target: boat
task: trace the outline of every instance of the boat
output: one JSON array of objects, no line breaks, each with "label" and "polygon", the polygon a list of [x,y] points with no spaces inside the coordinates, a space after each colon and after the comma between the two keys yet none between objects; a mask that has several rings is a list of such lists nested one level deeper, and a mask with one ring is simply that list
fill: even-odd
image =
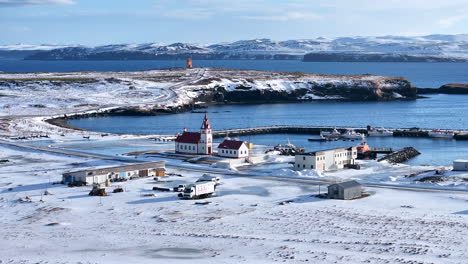
[{"label": "boat", "polygon": [[428,132],[429,137],[442,138],[454,138],[455,135],[454,131],[448,130],[443,130],[435,129]]},{"label": "boat", "polygon": [[283,146],[280,144],[276,145],[274,148],[274,150],[278,151],[282,154],[280,155],[294,155],[297,153],[302,153],[306,150],[304,148],[295,146],[295,145],[290,143],[289,139],[288,138],[288,143],[284,146]]},{"label": "boat", "polygon": [[320,137],[329,138],[338,138],[342,136],[340,132],[335,128],[331,131],[321,131],[320,133]]},{"label": "boat", "polygon": [[360,143],[356,148],[358,153],[364,153],[370,151],[371,149],[367,143],[368,142],[364,141]]},{"label": "boat", "polygon": [[377,137],[384,137],[393,136],[393,132],[387,129],[382,128],[379,128],[375,129],[368,131],[368,136]]},{"label": "boat", "polygon": [[355,130],[348,130],[347,132],[342,135],[343,140],[344,139],[353,140],[361,140],[365,138],[365,135],[354,131]]}]

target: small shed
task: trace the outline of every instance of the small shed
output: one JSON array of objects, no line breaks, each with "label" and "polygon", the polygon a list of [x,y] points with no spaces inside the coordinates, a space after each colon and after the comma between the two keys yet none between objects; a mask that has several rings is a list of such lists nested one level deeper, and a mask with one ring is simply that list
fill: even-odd
[{"label": "small shed", "polygon": [[156,171],[156,176],[159,177],[163,177],[165,176],[165,172],[166,172],[164,168],[157,168]]},{"label": "small shed", "polygon": [[348,200],[360,197],[362,196],[362,185],[356,181],[352,180],[352,181],[343,182],[334,184],[328,186],[328,198],[331,199],[335,199]]},{"label": "small shed", "polygon": [[460,160],[462,159],[453,161],[453,170],[456,171],[468,171],[468,160]]}]

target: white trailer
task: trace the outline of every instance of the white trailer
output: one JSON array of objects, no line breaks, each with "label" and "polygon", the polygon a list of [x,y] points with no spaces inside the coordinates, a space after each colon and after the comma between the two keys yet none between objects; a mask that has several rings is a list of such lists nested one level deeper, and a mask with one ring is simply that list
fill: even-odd
[{"label": "white trailer", "polygon": [[210,181],[211,182],[199,182],[194,184],[190,184],[186,186],[185,187],[183,191],[183,192],[178,195],[181,199],[194,199],[205,198],[211,196],[215,191],[215,183]]},{"label": "white trailer", "polygon": [[197,183],[200,182],[213,182],[217,185],[220,184],[220,177],[214,176],[212,176],[208,174],[203,174],[205,175],[201,175],[203,176],[201,177],[196,181]]}]

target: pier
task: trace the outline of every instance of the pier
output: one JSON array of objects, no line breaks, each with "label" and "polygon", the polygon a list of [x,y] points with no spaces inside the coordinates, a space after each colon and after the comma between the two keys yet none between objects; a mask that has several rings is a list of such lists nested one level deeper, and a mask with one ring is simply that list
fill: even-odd
[{"label": "pier", "polygon": [[[350,129],[363,134],[368,135],[367,127],[347,127],[325,126],[279,126],[265,126],[245,128],[240,128],[217,130],[213,131],[213,138],[234,137],[267,134],[296,134],[315,135],[319,135],[321,131],[331,131],[336,128],[341,134]],[[392,132],[394,137],[429,137],[429,131],[434,129],[405,128],[385,128]],[[177,135],[155,135],[152,139],[159,141],[173,141]],[[453,139],[460,140],[468,140],[468,130],[458,130]],[[386,153],[378,153],[381,154],[388,154]]]},{"label": "pier", "polygon": [[[349,130],[353,130],[367,135],[368,133],[367,127],[352,127],[318,126],[261,126],[263,127],[243,128],[217,130],[213,131],[213,137],[218,138],[229,136],[231,137],[264,134],[296,134],[319,135],[321,131],[330,131],[336,128],[341,134]],[[434,129],[405,128],[385,128],[392,132],[394,137],[429,137],[429,131]],[[468,131],[464,130],[460,130],[455,134],[454,139],[461,140],[468,140]]]}]

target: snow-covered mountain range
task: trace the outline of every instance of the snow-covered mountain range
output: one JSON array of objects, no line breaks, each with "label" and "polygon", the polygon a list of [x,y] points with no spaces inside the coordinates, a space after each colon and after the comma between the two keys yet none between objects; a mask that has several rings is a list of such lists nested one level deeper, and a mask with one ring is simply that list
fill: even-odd
[{"label": "snow-covered mountain range", "polygon": [[[395,36],[361,37],[318,38],[312,39],[277,41],[265,39],[244,40],[226,43],[208,44],[198,44],[178,43],[168,44],[156,43],[134,44],[120,44],[91,47],[83,46],[42,46],[20,45],[0,46],[0,54],[9,52],[28,51],[27,59],[60,60],[132,59],[180,59],[189,55],[196,59],[303,59],[304,55],[309,53],[340,54],[373,54],[379,54],[387,56],[415,56],[419,58],[427,56],[431,58],[468,59],[468,33],[459,35],[432,35],[413,37]],[[31,54],[31,50],[36,52]]]}]

